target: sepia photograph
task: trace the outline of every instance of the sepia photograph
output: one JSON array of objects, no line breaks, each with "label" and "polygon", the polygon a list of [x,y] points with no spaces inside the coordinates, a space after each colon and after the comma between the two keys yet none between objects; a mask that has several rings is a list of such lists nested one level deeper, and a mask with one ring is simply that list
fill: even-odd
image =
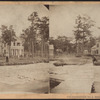
[{"label": "sepia photograph", "polygon": [[69,4],[57,5],[50,5],[50,28],[49,26],[50,33],[49,38],[50,48],[48,48],[53,50],[53,54],[51,58],[50,59],[50,85],[50,93],[100,93],[100,16],[99,12],[100,8],[100,3],[90,3],[92,4],[86,3],[67,3]]},{"label": "sepia photograph", "polygon": [[24,99],[29,98],[36,98],[40,99],[48,98],[50,99],[55,98],[62,99],[62,98],[66,99],[70,98],[74,99],[76,98],[80,99],[91,98],[100,98],[100,13],[99,15],[100,7],[100,2],[97,3],[93,2],[34,2],[0,2],[0,98],[14,98],[18,99],[20,98]]},{"label": "sepia photograph", "polygon": [[48,9],[47,7],[43,5],[23,4],[1,4],[0,7],[0,93],[48,93],[49,89],[49,67],[48,63],[49,53],[49,24]]}]

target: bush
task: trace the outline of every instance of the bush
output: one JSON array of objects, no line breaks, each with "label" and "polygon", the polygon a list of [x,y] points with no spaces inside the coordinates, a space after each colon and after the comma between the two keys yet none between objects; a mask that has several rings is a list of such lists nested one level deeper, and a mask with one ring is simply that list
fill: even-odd
[{"label": "bush", "polygon": [[76,57],[81,57],[81,55],[76,55]]},{"label": "bush", "polygon": [[87,54],[84,56],[93,56],[91,54]]}]

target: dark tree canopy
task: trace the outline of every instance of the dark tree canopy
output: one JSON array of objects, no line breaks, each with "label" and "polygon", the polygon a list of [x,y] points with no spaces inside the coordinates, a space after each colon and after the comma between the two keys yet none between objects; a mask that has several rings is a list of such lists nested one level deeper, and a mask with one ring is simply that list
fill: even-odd
[{"label": "dark tree canopy", "polygon": [[84,48],[87,41],[89,41],[89,38],[93,36],[92,35],[91,33],[92,33],[91,29],[95,24],[95,22],[91,19],[92,18],[86,15],[80,16],[82,15],[78,15],[75,21],[76,26],[73,28],[75,28],[74,31],[74,35],[76,40],[76,44],[77,48],[76,46],[77,50],[77,54],[79,52],[78,48],[80,47],[78,47],[81,43],[82,53],[84,50]]},{"label": "dark tree canopy", "polygon": [[37,12],[33,12],[33,13],[29,15],[28,20],[29,22],[30,20],[31,24],[28,28],[23,30],[21,36],[22,37],[24,41],[24,45],[25,51],[28,51],[32,53],[33,54],[34,53],[35,54],[37,50],[41,49],[42,48],[42,54],[44,52],[43,49],[44,50],[46,42],[48,42],[49,36],[49,21],[48,17],[45,16],[41,18],[39,17]]},{"label": "dark tree canopy", "polygon": [[13,41],[17,40],[14,38],[16,37],[15,32],[12,25],[8,27],[4,25],[2,25],[0,29],[1,29],[2,33],[2,38],[3,42],[8,44],[10,46],[12,41]]}]

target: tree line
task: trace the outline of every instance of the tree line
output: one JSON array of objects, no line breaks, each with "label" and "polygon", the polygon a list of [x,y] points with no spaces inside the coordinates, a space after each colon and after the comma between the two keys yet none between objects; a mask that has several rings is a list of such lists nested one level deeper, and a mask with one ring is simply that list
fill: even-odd
[{"label": "tree line", "polygon": [[[44,57],[48,56],[48,50],[49,46],[48,48],[49,44],[48,46],[49,32],[49,18],[45,16],[41,18],[39,17],[37,12],[33,12],[33,13],[29,15],[28,20],[29,22],[30,20],[30,26],[25,29],[23,29],[21,34],[20,37],[22,39],[24,48],[24,51],[27,52],[27,55],[33,57],[38,55]],[[1,29],[2,34],[1,35],[2,42],[7,44],[9,48],[9,51],[12,51],[10,50],[11,44],[11,42],[16,41],[16,34],[13,28],[13,25],[10,25],[9,27],[5,25],[2,25],[0,29]],[[39,55],[38,53],[39,50]]]},{"label": "tree line", "polygon": [[50,44],[53,44],[55,49],[55,53],[57,49],[61,49],[63,52],[67,52],[68,54],[73,53],[77,54],[78,55],[83,55],[84,51],[84,50],[88,50],[88,53],[92,52],[91,51],[91,47],[93,47],[95,45],[97,37],[96,39],[92,34],[91,28],[95,26],[95,21],[92,20],[91,17],[90,17],[86,15],[78,15],[75,20],[75,24],[73,32],[74,36],[75,43],[74,41],[74,43],[70,42],[73,40],[68,40],[70,39],[66,36],[59,36],[55,39],[52,37],[50,37]]}]

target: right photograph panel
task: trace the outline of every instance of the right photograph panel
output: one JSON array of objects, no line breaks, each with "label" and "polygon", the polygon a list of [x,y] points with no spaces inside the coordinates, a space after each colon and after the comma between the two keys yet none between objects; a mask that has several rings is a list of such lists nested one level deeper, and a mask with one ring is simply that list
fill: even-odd
[{"label": "right photograph panel", "polygon": [[83,3],[67,3],[69,4],[59,5],[50,5],[50,27],[49,31],[50,30],[49,36],[50,36],[49,41],[50,47],[49,46],[50,63],[49,61],[50,67],[50,92],[53,93],[100,93],[100,12],[99,14],[100,8],[100,3],[89,4]]}]

